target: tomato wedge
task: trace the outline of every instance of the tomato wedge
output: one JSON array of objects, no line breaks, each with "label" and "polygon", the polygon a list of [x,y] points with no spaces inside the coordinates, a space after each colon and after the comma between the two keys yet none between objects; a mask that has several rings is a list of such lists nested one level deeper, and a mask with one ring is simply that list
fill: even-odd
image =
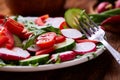
[{"label": "tomato wedge", "polygon": [[60,31],[62,29],[68,28],[68,26],[66,22],[65,21],[61,23],[59,27]]},{"label": "tomato wedge", "polygon": [[49,32],[45,33],[39,36],[37,39],[36,45],[38,46],[42,49],[48,48],[54,46],[55,42],[56,33],[54,32]]},{"label": "tomato wedge", "polygon": [[8,38],[4,35],[2,35],[1,31],[0,33],[0,47],[4,46],[4,44],[6,44],[8,40]]},{"label": "tomato wedge", "polygon": [[41,20],[44,21],[48,18],[49,18],[49,15],[47,14],[40,16]]},{"label": "tomato wedge", "polygon": [[42,49],[36,52],[36,55],[47,54],[48,54],[54,51],[56,49],[53,47],[53,46],[46,49]]},{"label": "tomato wedge", "polygon": [[57,37],[56,35],[55,42],[55,43],[59,43],[65,41],[66,38],[64,36],[60,35],[59,35]]},{"label": "tomato wedge", "polygon": [[14,47],[14,38],[12,34],[13,33],[10,33],[7,29],[6,33],[6,37],[7,36],[9,40],[8,41],[6,44],[6,48],[11,49]]},{"label": "tomato wedge", "polygon": [[14,46],[14,39],[12,34],[4,27],[3,26],[0,30],[0,42],[1,44],[0,45],[1,47],[4,46],[9,49],[12,49]]},{"label": "tomato wedge", "polygon": [[13,33],[14,34],[20,35],[24,28],[24,26],[16,21],[10,18],[8,18],[5,24],[5,25],[9,31]]},{"label": "tomato wedge", "polygon": [[30,34],[26,36],[25,33],[26,35],[27,31],[26,32],[22,32],[24,31],[24,25],[10,18],[8,18],[4,26],[12,33],[20,37],[20,38],[24,39],[28,38]]},{"label": "tomato wedge", "polygon": [[46,14],[45,15],[38,17],[35,21],[36,24],[40,26],[43,26],[45,22],[46,19],[50,17],[48,16],[50,15]]}]

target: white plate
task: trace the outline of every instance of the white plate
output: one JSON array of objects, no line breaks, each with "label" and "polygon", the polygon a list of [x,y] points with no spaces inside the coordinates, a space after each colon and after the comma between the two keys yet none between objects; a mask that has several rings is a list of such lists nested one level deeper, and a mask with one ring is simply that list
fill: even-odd
[{"label": "white plate", "polygon": [[[4,71],[17,72],[26,72],[39,71],[43,71],[57,69],[68,67],[83,63],[88,61],[94,58],[95,58],[93,54],[94,53],[89,53],[87,54],[86,54],[77,59],[76,59],[69,61],[63,62],[59,64],[50,64],[35,66],[8,66],[0,67],[0,71]],[[98,49],[94,54],[96,55],[96,57],[103,53],[105,49],[103,46],[102,48]]]},{"label": "white plate", "polygon": [[[80,64],[88,61],[94,58],[95,58],[95,57],[92,52],[90,53],[88,53],[84,55],[79,58],[69,61],[64,62],[57,64],[48,64],[36,66],[6,66],[0,67],[0,71],[4,71],[17,72],[26,72],[39,71],[43,71],[57,69],[68,67]],[[97,56],[96,57],[103,53],[105,49],[104,46],[102,47],[95,52],[93,53]],[[36,18],[31,18],[31,17],[29,18],[34,19]]]}]

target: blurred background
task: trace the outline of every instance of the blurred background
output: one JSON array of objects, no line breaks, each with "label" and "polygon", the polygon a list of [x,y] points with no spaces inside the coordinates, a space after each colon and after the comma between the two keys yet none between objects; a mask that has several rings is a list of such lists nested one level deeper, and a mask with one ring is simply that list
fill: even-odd
[{"label": "blurred background", "polygon": [[0,14],[7,15],[16,15],[31,16],[39,16],[45,14],[50,14],[50,16],[63,16],[64,11],[67,9],[75,7],[79,8],[86,9],[87,12],[90,13],[95,13],[95,11],[96,5],[103,1],[108,1],[113,4],[115,3],[112,3],[116,0],[0,0]]}]

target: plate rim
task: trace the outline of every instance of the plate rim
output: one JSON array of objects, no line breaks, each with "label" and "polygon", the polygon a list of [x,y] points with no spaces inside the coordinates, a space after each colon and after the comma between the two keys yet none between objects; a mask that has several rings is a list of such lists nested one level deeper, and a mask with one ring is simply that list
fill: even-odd
[{"label": "plate rim", "polygon": [[[68,61],[57,64],[50,64],[35,66],[6,66],[0,67],[0,71],[16,72],[30,72],[41,71],[45,71],[59,69],[73,66],[84,63],[85,62],[89,61],[97,57],[103,53],[105,49],[104,46],[103,48],[97,49],[98,50],[94,52],[96,55],[96,57],[94,57],[92,52],[90,53],[86,53],[88,54],[83,55],[79,58],[77,58],[73,60]],[[88,58],[89,55],[89,60]]]}]

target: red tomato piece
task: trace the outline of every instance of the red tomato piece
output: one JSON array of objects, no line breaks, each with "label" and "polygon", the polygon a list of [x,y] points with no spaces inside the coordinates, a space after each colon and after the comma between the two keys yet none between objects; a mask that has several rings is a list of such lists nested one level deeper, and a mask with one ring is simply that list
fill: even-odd
[{"label": "red tomato piece", "polygon": [[59,43],[65,41],[67,39],[63,36],[61,35],[57,35],[59,36],[56,36],[55,41],[55,43]]},{"label": "red tomato piece", "polygon": [[11,49],[14,47],[14,39],[12,33],[10,33],[7,29],[6,31],[6,35],[8,38],[8,42],[6,44],[6,48]]},{"label": "red tomato piece", "polygon": [[35,22],[37,25],[42,26],[44,25],[46,19],[50,17],[49,16],[48,14],[41,16],[36,19]]},{"label": "red tomato piece", "polygon": [[61,23],[59,27],[61,29],[69,28],[68,27],[68,26],[66,22],[65,21]]},{"label": "red tomato piece", "polygon": [[36,24],[40,26],[43,26],[44,24],[44,22],[40,19],[42,18],[37,18],[35,21]]},{"label": "red tomato piece", "polygon": [[14,20],[10,18],[8,18],[7,23],[6,21],[5,25],[9,31],[13,33],[14,34],[21,35],[22,30],[23,32],[24,26],[23,25]]},{"label": "red tomato piece", "polygon": [[46,49],[43,49],[36,52],[36,55],[47,54],[48,54],[54,51],[55,49],[53,46]]},{"label": "red tomato piece", "polygon": [[8,38],[7,37],[0,34],[0,47],[4,46],[8,40]]},{"label": "red tomato piece", "polygon": [[12,33],[18,36],[23,39],[27,39],[28,38],[30,34],[26,36],[25,34],[28,33],[26,32],[28,31],[24,32],[24,25],[10,18],[8,18],[4,26]]},{"label": "red tomato piece", "polygon": [[[4,44],[6,48],[11,49],[14,47],[14,38],[13,38],[13,35],[5,27],[3,27],[0,29],[0,37],[1,37],[1,42],[0,42],[2,45]],[[2,43],[2,42],[4,42]],[[4,41],[3,41],[4,40]],[[2,47],[2,46],[1,47]]]},{"label": "red tomato piece", "polygon": [[21,35],[22,30],[23,32],[24,26],[23,25],[14,20],[10,18],[9,17],[5,24],[5,27],[12,33],[17,35]]},{"label": "red tomato piece", "polygon": [[40,16],[40,17],[43,22],[48,18],[50,17],[48,16],[50,15],[46,14],[42,16]]},{"label": "red tomato piece", "polygon": [[42,49],[48,48],[54,46],[55,42],[56,33],[52,32],[49,32],[45,33],[39,36],[37,39],[36,45],[40,47]]}]

